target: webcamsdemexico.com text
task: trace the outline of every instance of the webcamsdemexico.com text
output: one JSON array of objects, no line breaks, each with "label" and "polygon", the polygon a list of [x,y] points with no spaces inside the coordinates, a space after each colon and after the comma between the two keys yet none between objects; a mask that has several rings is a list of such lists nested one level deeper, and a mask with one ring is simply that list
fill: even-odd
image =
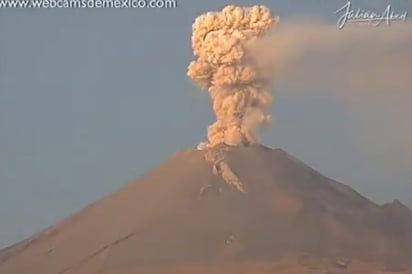
[{"label": "webcamsdemexico.com text", "polygon": [[63,9],[78,8],[115,8],[119,9],[124,8],[177,8],[177,0],[0,0],[0,8],[33,8],[52,9],[59,8]]}]

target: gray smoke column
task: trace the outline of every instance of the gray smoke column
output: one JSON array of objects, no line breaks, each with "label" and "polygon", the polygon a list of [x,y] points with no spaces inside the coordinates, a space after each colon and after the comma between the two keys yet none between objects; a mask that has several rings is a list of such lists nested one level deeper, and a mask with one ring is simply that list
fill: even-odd
[{"label": "gray smoke column", "polygon": [[212,148],[220,144],[227,144],[232,146],[253,144],[257,142],[255,132],[258,127],[269,122],[271,118],[268,111],[272,102],[272,96],[269,91],[270,85],[269,79],[260,74],[248,57],[247,44],[263,36],[278,22],[278,18],[272,17],[269,9],[265,6],[239,7],[231,5],[218,12],[209,12],[198,17],[193,25],[192,47],[196,60],[190,63],[188,70],[188,76],[209,92],[212,100],[213,108],[217,120],[208,129],[208,142],[204,145],[208,148]]}]

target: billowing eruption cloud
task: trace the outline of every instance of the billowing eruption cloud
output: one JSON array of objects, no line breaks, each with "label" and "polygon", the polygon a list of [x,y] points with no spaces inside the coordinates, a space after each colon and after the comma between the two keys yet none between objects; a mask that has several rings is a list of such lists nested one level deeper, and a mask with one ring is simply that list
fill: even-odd
[{"label": "billowing eruption cloud", "polygon": [[190,63],[187,75],[210,93],[217,121],[208,128],[208,141],[205,147],[212,148],[219,144],[238,145],[248,145],[256,142],[255,129],[271,120],[268,111],[272,101],[272,96],[269,92],[269,79],[264,79],[248,59],[247,43],[261,37],[274,26],[278,19],[271,16],[270,10],[265,6],[237,7],[232,5],[226,7],[220,12],[209,12],[198,17],[193,24],[192,46],[196,60]]},{"label": "billowing eruption cloud", "polygon": [[[384,22],[378,26],[355,24],[348,24],[341,30],[334,24],[312,20],[289,20],[278,24],[279,19],[272,16],[270,10],[263,6],[243,7],[227,6],[220,12],[210,12],[198,17],[193,24],[192,46],[196,59],[189,65],[188,76],[202,88],[208,91],[211,97],[216,120],[208,129],[208,140],[202,147],[210,148],[208,159],[213,162],[216,170],[224,177],[231,178],[225,181],[235,185],[239,191],[243,189],[241,184],[225,161],[223,154],[215,150],[221,150],[219,144],[238,145],[249,145],[257,142],[256,133],[257,128],[270,122],[271,118],[268,113],[273,99],[270,92],[274,84],[278,87],[291,87],[304,92],[309,96],[309,92],[324,91],[334,94],[350,107],[364,101],[373,106],[378,101],[386,102],[387,106],[397,106],[401,115],[393,114],[392,122],[372,128],[370,121],[363,125],[361,134],[370,140],[383,139],[391,139],[394,134],[400,136],[396,151],[402,152],[402,157],[409,166],[412,159],[412,133],[410,122],[412,115],[412,25],[407,22],[393,22],[388,26]],[[390,159],[399,155],[391,155]]]}]

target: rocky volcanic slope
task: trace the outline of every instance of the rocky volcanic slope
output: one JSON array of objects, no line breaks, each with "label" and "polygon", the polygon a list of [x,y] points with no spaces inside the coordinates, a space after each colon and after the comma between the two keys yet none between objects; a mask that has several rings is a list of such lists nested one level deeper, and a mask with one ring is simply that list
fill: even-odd
[{"label": "rocky volcanic slope", "polygon": [[[410,269],[412,265],[412,211],[399,202],[378,206],[348,187],[325,177],[281,150],[257,146],[230,149],[228,153],[229,164],[245,186],[246,194],[237,191],[212,174],[212,164],[204,160],[204,151],[191,151],[179,153],[144,177],[37,235],[0,252],[0,274],[125,273],[284,273],[332,273],[325,270],[353,273],[373,273],[380,269],[395,270]],[[163,269],[167,272],[154,272]]]}]

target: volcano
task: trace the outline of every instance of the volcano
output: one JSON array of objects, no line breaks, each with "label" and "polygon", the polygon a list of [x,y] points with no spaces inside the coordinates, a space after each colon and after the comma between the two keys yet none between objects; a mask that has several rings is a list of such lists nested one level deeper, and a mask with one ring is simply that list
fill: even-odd
[{"label": "volcano", "polygon": [[334,273],[338,271],[350,273],[376,273],[372,271],[409,271],[412,267],[412,211],[398,201],[380,206],[374,203],[347,186],[326,177],[282,150],[257,145],[246,147],[231,147],[226,150],[228,163],[245,188],[245,192],[238,191],[212,172],[213,164],[205,160],[205,151],[200,150],[179,152],[147,175],[38,234],[0,252],[0,274],[43,274],[82,273],[86,274],[178,273]]}]

